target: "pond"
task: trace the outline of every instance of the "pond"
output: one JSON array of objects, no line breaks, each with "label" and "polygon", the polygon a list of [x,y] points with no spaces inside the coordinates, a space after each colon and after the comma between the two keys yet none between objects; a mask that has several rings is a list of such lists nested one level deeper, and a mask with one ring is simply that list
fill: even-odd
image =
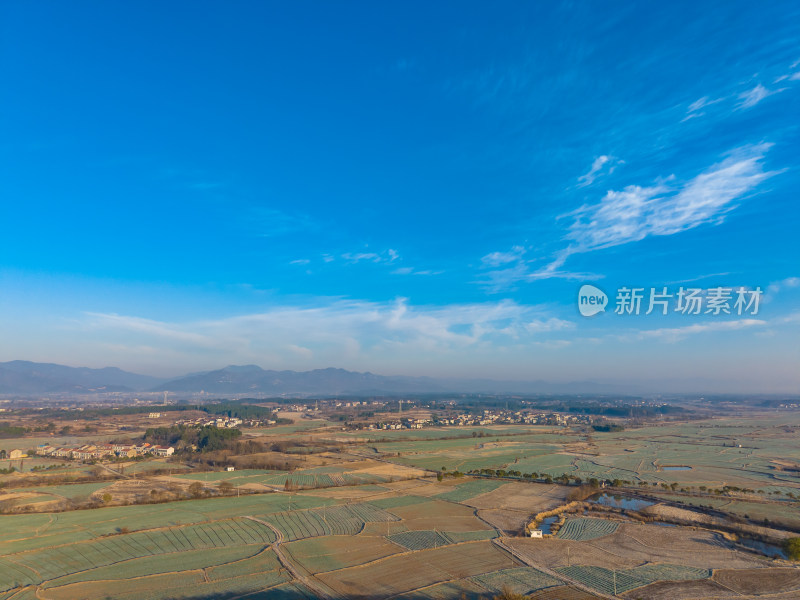
[{"label": "pond", "polygon": [[770,557],[777,557],[786,559],[787,555],[783,549],[776,545],[750,539],[743,538],[745,539],[740,539],[739,543],[744,546]]},{"label": "pond", "polygon": [[539,525],[538,528],[545,534],[550,534],[552,525],[558,520],[558,516],[546,517]]},{"label": "pond", "polygon": [[692,466],[678,465],[675,465],[671,466],[663,466],[662,469],[664,471],[685,471],[692,470]]},{"label": "pond", "polygon": [[600,495],[590,498],[589,502],[605,506],[638,511],[654,504],[653,502],[637,498],[630,497],[622,495],[604,493]]}]

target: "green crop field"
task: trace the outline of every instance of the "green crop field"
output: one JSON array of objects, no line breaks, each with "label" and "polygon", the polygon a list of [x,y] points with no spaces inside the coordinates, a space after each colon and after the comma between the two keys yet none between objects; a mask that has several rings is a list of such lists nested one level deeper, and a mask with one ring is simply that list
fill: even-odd
[{"label": "green crop field", "polygon": [[388,539],[410,550],[421,550],[435,548],[447,545],[454,543],[453,539],[446,533],[437,531],[429,531],[421,530],[419,531],[410,531],[389,535]]},{"label": "green crop field", "polygon": [[618,529],[618,522],[601,519],[589,518],[569,518],[559,530],[557,534],[558,538],[567,540],[584,541],[590,540],[612,534]]},{"label": "green crop field", "polygon": [[526,595],[538,590],[565,584],[562,580],[558,579],[531,567],[522,567],[501,570],[471,578],[471,581],[493,593],[500,593],[506,588],[513,593]]},{"label": "green crop field", "polygon": [[32,488],[21,488],[17,491],[42,493],[65,498],[72,500],[79,498],[85,498],[89,496],[94,492],[109,486],[111,482],[99,482],[95,483],[83,483],[48,486],[44,486]]},{"label": "green crop field", "polygon": [[[638,588],[656,582],[708,579],[711,568],[750,569],[790,565],[780,559],[771,563],[724,540],[713,528],[659,527],[629,523],[631,515],[603,513],[601,507],[584,515],[569,515],[552,540],[530,540],[520,535],[534,514],[563,506],[574,487],[483,477],[448,478],[439,484],[433,475],[405,480],[420,473],[403,466],[456,469],[487,468],[647,483],[646,492],[688,504],[710,505],[739,516],[798,526],[797,505],[784,492],[800,493],[800,475],[793,470],[800,463],[799,420],[773,418],[750,422],[743,419],[709,419],[613,432],[594,432],[585,427],[478,427],[485,437],[471,437],[471,427],[392,431],[302,431],[296,447],[331,448],[328,453],[286,458],[300,466],[291,471],[257,469],[179,473],[168,479],[146,474],[169,464],[157,459],[136,464],[143,483],[117,482],[113,498],[120,503],[174,483],[172,498],[182,497],[191,480],[205,483],[206,497],[153,504],[110,506],[64,512],[0,514],[0,600],[50,599],[99,598],[161,600],[184,598],[310,598],[326,587],[334,598],[380,596],[413,600],[493,597],[507,590],[550,599],[575,592],[561,577],[573,579],[605,594],[619,593],[635,598]],[[15,512],[15,491],[36,493],[28,510],[48,510],[41,500],[65,498],[67,508],[112,483],[100,482],[33,487],[38,479],[19,473],[2,476],[15,481],[0,492],[7,513]],[[680,493],[680,487],[705,485],[712,489],[725,484],[783,493],[748,497],[722,492],[700,497]],[[222,481],[263,493],[222,496],[216,488]],[[207,464],[228,465],[227,454],[206,454]],[[275,437],[263,446],[277,456]],[[68,469],[92,471],[90,465],[72,464]],[[629,494],[630,490],[605,488],[610,493]],[[659,484],[677,483],[674,493]],[[364,441],[385,434],[387,441]],[[438,439],[443,435],[467,435],[452,439]],[[642,565],[613,570],[612,565]],[[284,542],[275,547],[278,530]],[[517,554],[501,550],[505,544]]]},{"label": "green crop field", "polygon": [[162,554],[133,559],[65,576],[48,582],[47,587],[53,587],[80,582],[108,579],[119,579],[141,577],[154,574],[175,572],[213,567],[231,562],[238,562],[258,554],[261,550],[262,546],[245,545],[225,548],[216,548],[211,553],[206,549],[167,554]]},{"label": "green crop field", "polygon": [[436,495],[436,499],[443,499],[458,502],[464,501],[484,493],[490,492],[496,489],[505,483],[501,481],[486,479],[485,480],[478,479],[459,484],[455,489]]},{"label": "green crop field", "polygon": [[275,535],[268,527],[247,519],[231,519],[231,520],[116,535],[74,544],[6,555],[0,558],[0,591],[27,585],[34,585],[73,573],[110,565],[141,557],[183,552],[191,550],[208,550],[233,546],[258,545],[262,547],[275,541]]},{"label": "green crop field", "polygon": [[493,529],[486,529],[484,530],[456,532],[447,532],[447,536],[455,543],[491,539],[495,539],[498,535],[497,531]]},{"label": "green crop field", "polygon": [[397,508],[421,503],[428,502],[430,498],[411,495],[406,496],[392,496],[375,500],[371,500],[369,503],[379,508],[386,509]]},{"label": "green crop field", "polygon": [[316,509],[281,512],[270,514],[263,517],[281,531],[288,541],[327,535],[354,535],[360,532],[366,523],[375,522],[398,521],[399,518],[369,503],[358,503]]},{"label": "green crop field", "polygon": [[566,576],[604,593],[609,594],[620,594],[659,581],[679,581],[705,579],[711,576],[711,572],[707,569],[665,564],[649,564],[629,569],[614,571],[600,567],[590,566],[573,566],[556,569],[558,573],[562,573]]}]

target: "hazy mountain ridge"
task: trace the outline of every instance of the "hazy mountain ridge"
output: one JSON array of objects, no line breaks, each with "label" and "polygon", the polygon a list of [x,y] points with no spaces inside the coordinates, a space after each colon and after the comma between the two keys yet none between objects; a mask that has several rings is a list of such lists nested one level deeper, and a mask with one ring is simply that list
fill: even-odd
[{"label": "hazy mountain ridge", "polygon": [[288,370],[280,371],[262,369],[254,365],[238,366],[232,365],[222,369],[171,380],[157,387],[157,391],[170,391],[181,392],[202,391],[219,394],[255,392],[269,394],[295,393],[300,394],[333,394],[358,393],[442,391],[442,387],[433,379],[422,377],[410,377],[400,376],[390,377],[377,375],[367,372],[356,372],[334,368],[318,369],[302,372]]},{"label": "hazy mountain ridge", "polygon": [[221,369],[195,373],[171,379],[159,378],[127,372],[115,367],[96,369],[26,361],[0,362],[0,394],[13,394],[80,393],[124,391],[130,392],[145,391],[187,393],[205,392],[210,394],[319,395],[351,394],[358,395],[446,392],[493,393],[623,393],[632,391],[630,387],[592,382],[552,383],[541,381],[501,381],[486,379],[437,378],[404,376],[385,376],[336,368],[317,369],[308,371],[266,370],[254,365],[230,365]]},{"label": "hazy mountain ridge", "polygon": [[39,363],[20,360],[0,363],[0,393],[36,394],[47,393],[106,391],[135,391],[153,388],[165,380],[154,377],[130,373],[115,367],[96,369],[84,367],[72,367],[50,363]]}]

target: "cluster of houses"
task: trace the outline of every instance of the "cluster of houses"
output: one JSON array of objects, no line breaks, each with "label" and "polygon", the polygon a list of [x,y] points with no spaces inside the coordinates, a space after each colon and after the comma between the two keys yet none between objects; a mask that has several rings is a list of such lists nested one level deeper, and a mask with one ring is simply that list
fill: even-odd
[{"label": "cluster of houses", "polygon": [[84,445],[77,447],[57,447],[44,444],[37,447],[36,454],[42,456],[48,456],[81,460],[91,460],[109,457],[126,457],[130,458],[147,455],[166,457],[174,454],[174,448],[146,443],[138,444],[110,444]]},{"label": "cluster of houses", "polygon": [[181,419],[174,422],[175,425],[198,426],[213,426],[219,428],[237,428],[244,424],[249,426],[272,425],[277,422],[274,420],[251,420],[243,421],[242,419],[234,417],[201,417],[194,419]]},{"label": "cluster of houses", "polygon": [[28,453],[20,449],[13,449],[7,452],[4,448],[0,452],[0,459],[9,459],[14,460],[26,458]]},{"label": "cluster of houses", "polygon": [[584,415],[564,415],[557,413],[530,413],[486,410],[481,415],[461,414],[450,417],[440,417],[436,419],[410,418],[399,418],[367,425],[367,429],[391,430],[408,429],[418,429],[431,426],[478,426],[522,423],[526,424],[559,425],[563,426],[582,422],[591,423],[591,417]]}]

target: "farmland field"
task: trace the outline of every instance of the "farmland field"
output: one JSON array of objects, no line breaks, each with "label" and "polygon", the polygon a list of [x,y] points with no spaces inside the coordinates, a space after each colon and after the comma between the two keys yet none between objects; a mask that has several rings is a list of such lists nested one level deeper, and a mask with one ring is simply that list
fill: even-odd
[{"label": "farmland field", "polygon": [[[786,490],[800,491],[792,471],[793,439],[778,425],[765,420],[752,427],[702,422],[593,434],[591,444],[574,432],[538,427],[485,427],[483,437],[447,437],[453,430],[394,432],[379,441],[353,442],[355,434],[342,433],[351,445],[320,457],[303,458],[293,470],[255,469],[196,471],[148,476],[142,468],[141,479],[50,485],[22,485],[3,491],[7,506],[38,505],[54,499],[64,507],[93,498],[97,505],[106,487],[115,498],[119,489],[187,489],[194,481],[202,485],[201,497],[157,504],[114,505],[82,510],[0,514],[0,600],[94,597],[162,599],[223,597],[274,598],[337,596],[401,597],[410,600],[487,599],[506,590],[538,600],[586,600],[614,592],[627,598],[682,599],[731,595],[742,598],[761,590],[790,595],[800,588],[799,572],[786,561],[772,561],[733,543],[713,529],[636,522],[618,511],[604,516],[602,507],[567,504],[574,487],[547,483],[544,475],[627,479],[640,493],[697,506],[708,505],[741,517],[797,524],[798,505]],[[541,539],[522,538],[523,529],[537,513],[571,509],[555,536]],[[541,474],[538,480],[452,475],[455,468],[502,468]],[[307,448],[322,448],[340,433],[311,427],[287,434],[302,435]],[[756,491],[732,495],[697,488],[730,479],[751,484]],[[752,437],[756,431],[772,431],[781,443],[766,439]],[[664,470],[671,465],[691,465],[689,471]],[[731,446],[731,440],[752,442],[748,448]],[[420,467],[443,473],[442,481]],[[232,494],[219,494],[223,481]],[[661,511],[675,508],[656,503]]]},{"label": "farmland field", "polygon": [[404,547],[409,550],[422,550],[440,547],[454,543],[454,540],[446,533],[435,531],[416,530],[396,534],[388,536],[389,540]]},{"label": "farmland field", "polygon": [[562,585],[563,581],[533,568],[526,567],[508,569],[473,577],[472,581],[494,593],[498,593],[504,589],[510,589],[513,593],[522,594],[527,594],[550,587]]},{"label": "farmland field", "polygon": [[137,532],[106,537],[67,546],[60,546],[6,555],[0,558],[0,592],[27,585],[37,585],[69,574],[123,562],[147,556],[248,545],[254,544],[262,547],[275,541],[275,534],[269,529],[245,518],[203,524]]},{"label": "farmland field", "polygon": [[705,579],[710,576],[710,571],[706,569],[671,565],[658,565],[650,564],[630,569],[615,571],[599,567],[570,566],[558,569],[558,572],[572,579],[580,582],[592,588],[607,594],[618,594],[659,581],[680,581]]},{"label": "farmland field", "polygon": [[567,540],[586,541],[612,534],[616,531],[618,524],[613,521],[590,518],[572,518],[567,520],[558,532],[557,537]]}]

